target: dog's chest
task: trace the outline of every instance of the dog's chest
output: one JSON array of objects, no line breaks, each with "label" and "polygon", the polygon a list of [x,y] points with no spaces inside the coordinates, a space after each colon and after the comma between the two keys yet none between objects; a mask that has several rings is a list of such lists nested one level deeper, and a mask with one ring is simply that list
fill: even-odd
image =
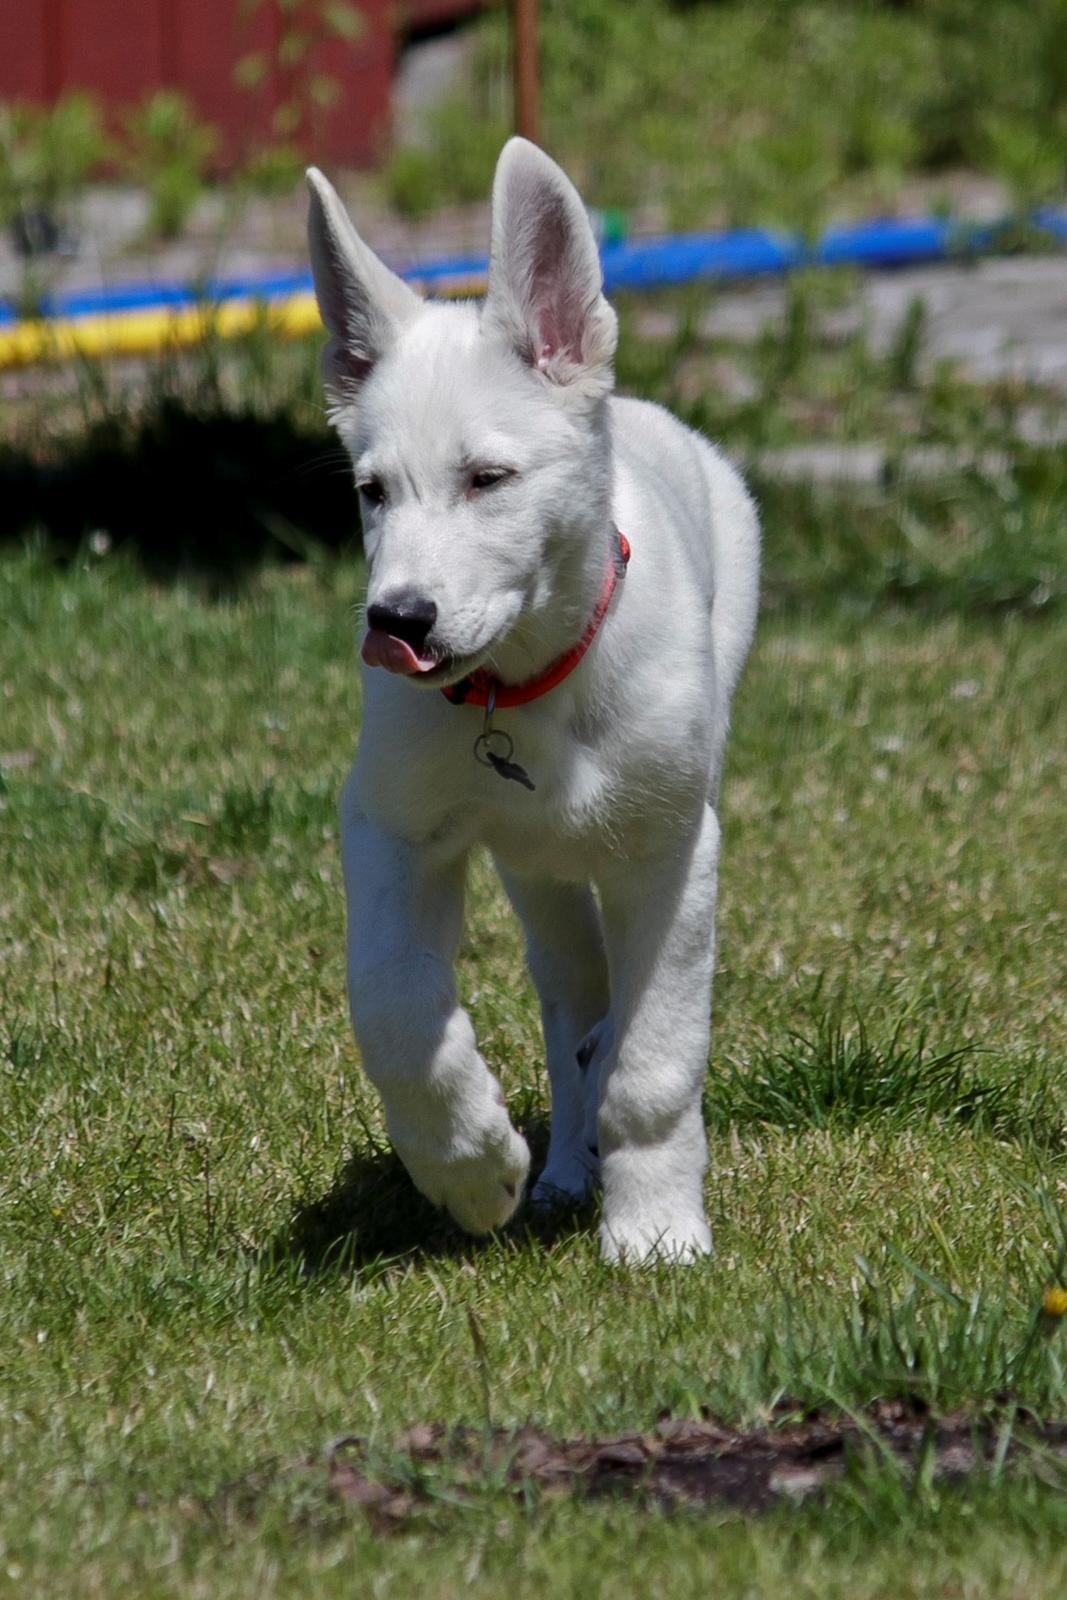
[{"label": "dog's chest", "polygon": [[533,790],[491,768],[479,775],[475,802],[476,842],[487,846],[495,856],[514,870],[554,878],[583,881],[621,847],[618,832],[619,793],[616,775],[592,751],[572,748],[551,764],[543,752],[515,749],[514,760],[524,762]]},{"label": "dog's chest", "polygon": [[493,726],[508,737],[494,746],[528,777],[532,790],[513,772],[487,763],[477,743],[484,719],[472,708],[456,708],[446,717],[407,732],[383,719],[365,727],[357,763],[363,804],[378,823],[446,860],[482,844],[516,873],[583,882],[620,857],[633,857],[655,848],[666,819],[675,812],[671,761],[664,764],[633,731],[626,740],[613,725],[587,717],[531,715],[529,710],[500,712]]},{"label": "dog's chest", "polygon": [[583,879],[596,869],[598,862],[617,847],[615,832],[618,790],[614,774],[597,753],[577,746],[547,748],[538,741],[516,738],[509,765],[522,771],[532,788],[502,767],[482,764],[472,748],[450,754],[446,774],[437,767],[439,787],[431,811],[436,813],[429,837],[432,843],[448,851],[482,845],[514,869],[552,877]]}]

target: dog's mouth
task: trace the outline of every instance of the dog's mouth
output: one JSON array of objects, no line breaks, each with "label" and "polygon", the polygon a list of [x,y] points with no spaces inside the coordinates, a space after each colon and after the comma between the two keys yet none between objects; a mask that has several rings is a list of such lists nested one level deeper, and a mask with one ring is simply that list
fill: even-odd
[{"label": "dog's mouth", "polygon": [[362,658],[367,665],[402,675],[411,676],[423,675],[435,671],[441,664],[440,657],[432,651],[417,652],[407,641],[382,629],[370,629],[365,636],[362,647]]},{"label": "dog's mouth", "polygon": [[424,648],[417,652],[410,643],[381,629],[370,629],[363,640],[361,655],[365,664],[425,683],[441,686],[460,679],[466,675],[474,658],[457,658],[452,652],[442,649]]}]

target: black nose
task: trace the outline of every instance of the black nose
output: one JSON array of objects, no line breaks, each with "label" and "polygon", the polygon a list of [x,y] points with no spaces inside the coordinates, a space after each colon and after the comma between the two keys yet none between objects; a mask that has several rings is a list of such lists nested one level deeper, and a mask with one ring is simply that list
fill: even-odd
[{"label": "black nose", "polygon": [[371,629],[379,629],[410,644],[416,650],[421,648],[436,620],[437,610],[435,603],[412,590],[396,590],[368,607],[367,618]]}]

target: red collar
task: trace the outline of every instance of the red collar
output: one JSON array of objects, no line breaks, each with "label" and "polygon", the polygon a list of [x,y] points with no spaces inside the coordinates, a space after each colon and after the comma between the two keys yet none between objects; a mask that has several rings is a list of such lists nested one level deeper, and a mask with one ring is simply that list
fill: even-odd
[{"label": "red collar", "polygon": [[604,619],[619,580],[624,576],[631,553],[629,542],[624,534],[616,529],[616,546],[611,565],[595,608],[579,641],[572,649],[559,657],[540,673],[516,685],[505,684],[484,669],[479,669],[441,691],[451,703],[484,707],[492,704],[499,709],[523,705],[541,697],[560,684],[578,665],[592,643]]}]

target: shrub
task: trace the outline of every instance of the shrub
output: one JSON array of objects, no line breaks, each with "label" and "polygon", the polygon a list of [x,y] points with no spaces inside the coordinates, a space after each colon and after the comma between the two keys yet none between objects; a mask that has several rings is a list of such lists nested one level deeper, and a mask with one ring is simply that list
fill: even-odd
[{"label": "shrub", "polygon": [[165,239],[180,235],[204,190],[206,169],[218,143],[215,129],[198,121],[188,98],[177,90],[158,90],[125,118],[129,169],[149,191],[149,231]]}]

